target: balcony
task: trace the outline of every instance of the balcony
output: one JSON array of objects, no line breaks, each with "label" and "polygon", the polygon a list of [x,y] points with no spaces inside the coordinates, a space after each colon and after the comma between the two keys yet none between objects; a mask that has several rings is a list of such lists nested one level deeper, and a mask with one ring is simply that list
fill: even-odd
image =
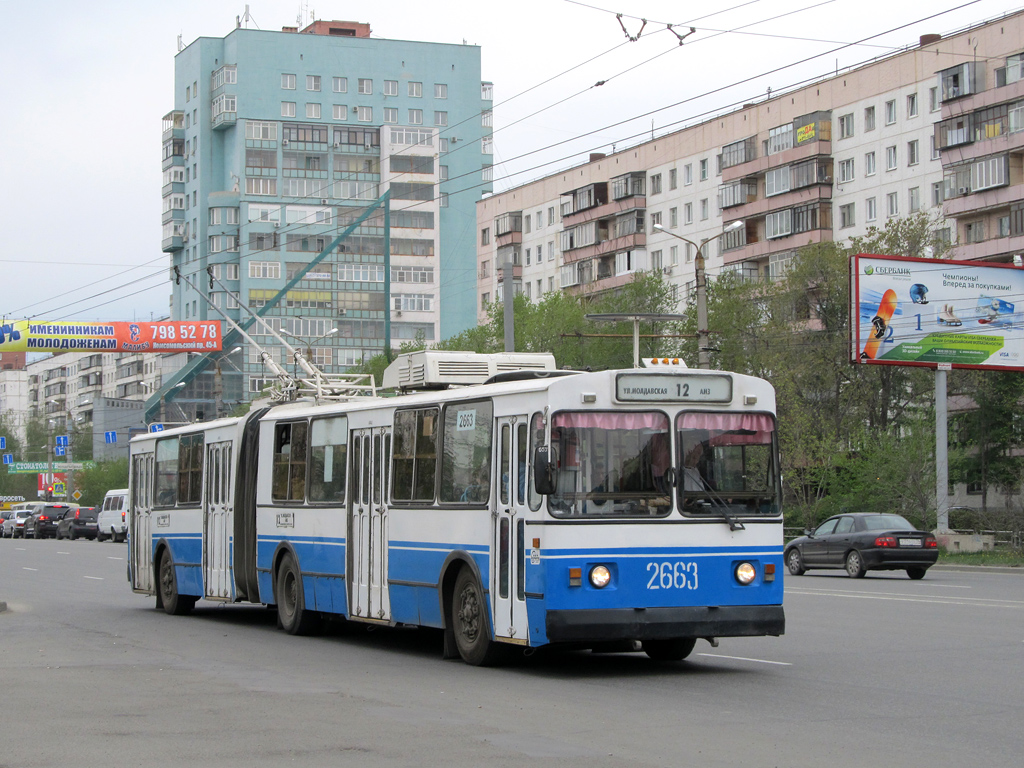
[{"label": "balcony", "polygon": [[763,216],[773,210],[782,209],[813,202],[817,200],[831,200],[833,191],[830,184],[823,184],[790,191],[764,198],[755,199],[754,201],[727,209],[729,219],[747,219],[753,217]]},{"label": "balcony", "polygon": [[616,200],[610,201],[573,213],[563,215],[562,224],[563,230],[579,224],[615,216],[633,210],[646,208],[646,196],[635,195]]},{"label": "balcony", "polygon": [[741,262],[766,259],[770,254],[784,252],[808,245],[832,241],[832,229],[814,229],[769,240],[763,239],[734,250],[723,252],[722,256],[726,265],[735,264]]},{"label": "balcony", "polygon": [[756,159],[722,170],[722,184],[754,176],[763,175],[768,169],[786,165],[790,165],[819,156],[831,156],[831,140],[822,138],[816,141],[811,141],[771,155],[766,155]]},{"label": "balcony", "polygon": [[[954,249],[954,259],[969,261],[976,260],[1009,260],[1012,255],[1024,253],[1024,235],[994,238],[975,243],[961,243],[956,245]],[[1007,257],[1002,259],[998,257]]]},{"label": "balcony", "polygon": [[623,251],[633,250],[639,248],[646,248],[646,233],[639,232],[602,241],[592,245],[584,246],[563,252],[563,263],[568,264]]},{"label": "balcony", "polygon": [[945,200],[942,209],[946,218],[956,218],[979,213],[991,209],[1006,208],[1024,198],[1024,185],[1018,184],[1007,186],[999,187]]},{"label": "balcony", "polygon": [[173,111],[168,113],[163,117],[162,124],[162,140],[165,142],[173,138],[179,138],[184,139],[184,111]]},{"label": "balcony", "polygon": [[237,121],[237,112],[233,110],[229,111],[222,111],[213,115],[211,121],[211,128],[216,131],[224,130],[231,127],[234,127]]}]

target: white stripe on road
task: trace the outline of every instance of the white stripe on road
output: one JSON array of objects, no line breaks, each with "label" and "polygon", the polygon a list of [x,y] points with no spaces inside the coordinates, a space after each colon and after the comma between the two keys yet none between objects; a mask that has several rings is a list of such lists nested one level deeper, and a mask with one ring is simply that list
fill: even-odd
[{"label": "white stripe on road", "polygon": [[792,594],[882,600],[984,607],[1015,608],[1024,608],[1024,601],[965,597],[921,596],[902,593],[892,593],[886,594],[878,593],[856,592],[848,590],[835,591],[794,589],[787,589],[786,594]]},{"label": "white stripe on road", "polygon": [[121,557],[116,557],[108,556],[107,559],[119,561],[121,561],[125,559]]},{"label": "white stripe on road", "polygon": [[104,580],[104,578],[102,577],[84,576],[85,579],[98,580]]},{"label": "white stripe on road", "polygon": [[62,555],[66,555],[70,554],[70,552],[66,552],[58,551],[57,555],[58,554]]},{"label": "white stripe on road", "polygon": [[39,569],[27,567],[23,567],[23,570],[33,571],[37,571]]},{"label": "white stripe on road", "polygon": [[792,663],[777,661],[740,657],[709,653],[698,653],[697,655],[713,658],[717,658],[768,664],[787,666],[792,666]]}]

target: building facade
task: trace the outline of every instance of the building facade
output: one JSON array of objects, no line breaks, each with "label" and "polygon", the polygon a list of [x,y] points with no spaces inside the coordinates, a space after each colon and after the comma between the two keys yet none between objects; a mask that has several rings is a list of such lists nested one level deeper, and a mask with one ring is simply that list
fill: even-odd
[{"label": "building facade", "polygon": [[587,163],[484,199],[477,205],[478,319],[503,292],[502,264],[513,263],[514,290],[535,301],[551,290],[591,293],[616,289],[639,270],[660,270],[677,289],[682,302],[693,288],[695,248],[736,221],[743,224],[704,247],[709,278],[731,271],[751,280],[772,280],[781,276],[798,248],[823,241],[841,241],[884,227],[886,220],[923,211],[933,216],[936,239],[955,244],[952,258],[1009,260],[1024,250],[1023,164],[1024,146],[1024,13],[1017,12],[948,36],[925,35],[917,45],[850,70],[606,156],[593,154]]},{"label": "building facade", "polygon": [[[475,324],[476,250],[463,233],[490,178],[491,90],[482,80],[479,47],[370,38],[369,25],[318,21],[305,28],[274,32],[239,28],[222,38],[200,38],[176,55],[174,109],[163,119],[163,251],[197,290],[182,281],[174,287],[170,312],[174,319],[220,319],[199,292],[237,321],[250,317],[239,302],[256,311],[305,270],[278,305],[265,310],[271,324],[326,372],[340,372],[383,350],[387,318],[394,346],[411,339],[438,340]],[[390,195],[390,296],[385,293],[384,212],[378,208],[311,270],[308,265],[387,191]],[[268,377],[254,348],[239,357],[243,389],[251,395],[261,391]],[[280,363],[292,363],[280,343],[253,328],[252,332]],[[208,266],[225,287],[208,282]]]}]

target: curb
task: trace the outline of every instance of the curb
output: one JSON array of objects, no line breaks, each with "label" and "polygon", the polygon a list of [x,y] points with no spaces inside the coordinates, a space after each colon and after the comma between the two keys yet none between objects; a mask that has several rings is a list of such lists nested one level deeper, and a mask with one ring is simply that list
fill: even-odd
[{"label": "curb", "polygon": [[1024,575],[1024,567],[1016,566],[991,566],[979,565],[957,564],[944,564],[938,563],[930,567],[930,569],[967,572],[980,572]]}]

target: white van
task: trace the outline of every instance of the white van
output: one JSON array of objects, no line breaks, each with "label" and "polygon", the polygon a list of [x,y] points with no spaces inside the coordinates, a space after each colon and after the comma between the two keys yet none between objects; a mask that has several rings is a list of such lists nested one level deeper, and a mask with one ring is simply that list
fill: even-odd
[{"label": "white van", "polygon": [[104,541],[109,538],[116,542],[125,541],[127,536],[127,501],[128,489],[118,489],[108,491],[99,510],[97,521],[98,526],[97,541]]}]

